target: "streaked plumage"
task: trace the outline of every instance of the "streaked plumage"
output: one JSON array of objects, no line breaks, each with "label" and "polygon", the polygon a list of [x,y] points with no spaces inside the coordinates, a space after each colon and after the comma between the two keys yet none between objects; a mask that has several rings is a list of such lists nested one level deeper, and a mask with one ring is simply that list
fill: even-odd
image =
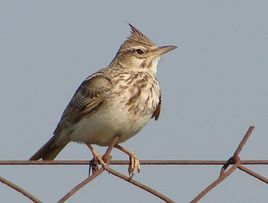
[{"label": "streaked plumage", "polygon": [[46,159],[54,159],[63,148],[67,144],[72,141],[89,144],[95,144],[103,146],[109,146],[115,136],[119,136],[118,143],[122,143],[136,134],[142,129],[151,118],[158,119],[160,114],[161,96],[159,83],[156,78],[157,64],[161,55],[177,47],[174,46],[158,47],[136,28],[131,25],[131,34],[121,46],[112,62],[108,67],[97,72],[88,77],[80,86],[75,93],[65,110],[54,132],[54,136],[37,152],[30,158],[31,160]]}]

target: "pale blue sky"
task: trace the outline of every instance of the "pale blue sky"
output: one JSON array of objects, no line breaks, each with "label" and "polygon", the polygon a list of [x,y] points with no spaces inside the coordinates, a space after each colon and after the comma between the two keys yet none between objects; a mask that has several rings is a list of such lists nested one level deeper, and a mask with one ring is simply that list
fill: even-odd
[{"label": "pale blue sky", "polygon": [[[176,50],[164,56],[158,67],[158,77],[162,88],[163,106],[160,118],[157,122],[151,121],[143,131],[122,145],[135,151],[140,159],[229,159],[249,126],[254,124],[257,128],[243,150],[241,157],[247,159],[267,159],[268,109],[267,79],[268,73],[268,28],[267,24],[268,14],[268,1],[139,1],[100,1],[96,2],[84,1],[0,1],[0,90],[1,94],[0,117],[1,129],[0,160],[26,160],[50,138],[63,111],[76,89],[87,76],[109,64],[120,45],[129,34],[129,28],[126,22],[132,23],[159,45],[173,44],[179,46]],[[63,166],[59,167],[47,166],[0,166],[0,175],[16,183],[46,202],[56,202],[70,189],[86,177],[88,171],[86,166]],[[141,171],[135,178],[153,187],[178,202],[189,202],[208,184],[218,176],[220,167],[194,166],[142,166]],[[105,173],[70,199],[70,202],[162,202],[151,195],[140,190],[125,182]],[[267,202],[267,185],[241,172],[237,171],[204,198],[201,202]],[[57,159],[91,159],[91,155],[86,146],[72,143],[64,149]],[[22,196],[0,183],[0,202],[29,202]],[[268,177],[267,166],[250,167]],[[127,159],[123,154],[114,150],[113,159]],[[119,167],[123,172],[127,172],[126,167]],[[99,151],[105,150],[97,147]]]}]

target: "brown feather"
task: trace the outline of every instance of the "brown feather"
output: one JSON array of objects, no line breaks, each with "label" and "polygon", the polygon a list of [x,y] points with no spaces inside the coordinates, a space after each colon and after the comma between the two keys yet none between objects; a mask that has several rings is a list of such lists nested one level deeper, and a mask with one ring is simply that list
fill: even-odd
[{"label": "brown feather", "polygon": [[83,82],[77,90],[63,113],[61,119],[56,128],[54,132],[54,136],[33,155],[29,160],[36,160],[41,159],[46,160],[50,160],[54,159],[57,155],[69,142],[69,133],[71,132],[70,128],[85,116],[89,116],[97,110],[105,100],[105,92],[109,90],[112,83],[107,77],[101,76],[96,73]]},{"label": "brown feather", "polygon": [[55,138],[56,140],[56,135],[55,135],[41,147],[29,160],[37,160],[41,159],[46,160],[53,160],[57,155],[69,142],[67,139],[65,142],[58,146],[54,146]]},{"label": "brown feather", "polygon": [[160,94],[159,101],[158,105],[152,116],[152,118],[155,118],[155,120],[159,120],[158,119],[160,115],[161,107],[161,96]]},{"label": "brown feather", "polygon": [[105,98],[105,91],[109,91],[111,84],[112,84],[110,80],[102,76],[98,75],[93,75],[83,82],[77,90],[74,95],[70,102],[66,108],[57,127],[54,132],[54,134],[58,134],[56,133],[67,126],[71,126],[80,121],[84,116],[88,116],[96,111],[103,102]]}]

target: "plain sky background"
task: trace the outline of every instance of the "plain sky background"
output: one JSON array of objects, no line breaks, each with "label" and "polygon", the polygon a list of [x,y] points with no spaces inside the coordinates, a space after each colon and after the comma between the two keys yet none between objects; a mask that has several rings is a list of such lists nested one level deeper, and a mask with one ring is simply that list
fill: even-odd
[{"label": "plain sky background", "polygon": [[[163,57],[158,66],[158,77],[161,83],[163,103],[160,119],[156,122],[152,121],[136,136],[122,145],[134,151],[140,159],[213,159],[218,160],[227,159],[231,156],[250,125],[257,126],[241,154],[242,159],[267,159],[268,111],[267,79],[268,75],[268,5],[267,1],[228,1],[140,1],[66,1],[26,1],[0,1],[0,90],[1,94],[0,117],[1,129],[0,160],[26,160],[50,138],[64,109],[81,82],[89,75],[109,64],[120,45],[129,34],[128,21],[136,26],[154,42],[160,45],[178,45],[177,49]],[[87,166],[0,166],[0,175],[21,186],[45,202],[56,202],[68,191],[87,176],[88,170]],[[141,171],[135,178],[165,194],[177,202],[189,202],[206,186],[218,176],[221,167],[207,166],[142,166]],[[151,195],[111,175],[105,173],[71,197],[70,202],[162,202]],[[238,170],[204,198],[201,202],[267,202],[267,185]],[[86,146],[71,143],[56,158],[62,160],[83,160],[92,158]],[[29,202],[26,198],[0,183],[0,202]],[[249,167],[267,177],[268,173],[267,166]],[[124,154],[114,150],[113,159],[128,159]],[[116,167],[127,174],[127,167]],[[96,147],[101,153],[104,148]]]}]

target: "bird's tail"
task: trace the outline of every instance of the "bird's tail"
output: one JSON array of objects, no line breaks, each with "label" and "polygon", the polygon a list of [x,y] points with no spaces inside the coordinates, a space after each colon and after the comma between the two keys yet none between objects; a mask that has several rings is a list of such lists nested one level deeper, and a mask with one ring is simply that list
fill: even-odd
[{"label": "bird's tail", "polygon": [[53,160],[58,154],[69,142],[69,140],[65,139],[58,142],[57,137],[58,139],[58,135],[56,134],[39,149],[29,160],[37,160],[41,159],[46,160]]}]

